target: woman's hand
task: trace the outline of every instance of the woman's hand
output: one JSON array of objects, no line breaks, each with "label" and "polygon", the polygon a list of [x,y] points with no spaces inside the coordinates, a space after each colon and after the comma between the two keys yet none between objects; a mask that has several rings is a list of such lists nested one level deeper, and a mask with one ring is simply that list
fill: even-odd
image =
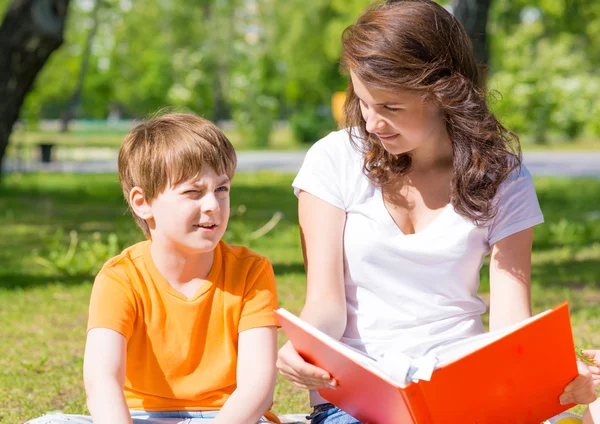
[{"label": "woman's hand", "polygon": [[597,365],[595,366],[588,366],[588,367],[592,374],[592,378],[594,382],[594,386],[596,387],[600,386],[600,350],[585,350],[581,352],[586,356]]},{"label": "woman's hand", "polygon": [[578,404],[588,404],[593,402],[598,398],[595,392],[594,383],[591,372],[587,365],[580,361],[577,361],[577,364],[579,375],[568,384],[559,398],[560,403],[564,405],[573,403]]},{"label": "woman's hand", "polygon": [[302,388],[309,389],[330,388],[335,389],[337,384],[335,380],[331,378],[328,372],[322,369],[307,363],[298,353],[289,340],[279,351],[276,365],[280,373],[288,380],[297,386]]}]

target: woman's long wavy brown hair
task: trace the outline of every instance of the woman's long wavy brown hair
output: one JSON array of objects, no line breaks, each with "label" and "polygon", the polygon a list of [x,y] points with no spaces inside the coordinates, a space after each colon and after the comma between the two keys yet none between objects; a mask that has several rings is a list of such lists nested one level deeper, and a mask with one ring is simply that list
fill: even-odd
[{"label": "woman's long wavy brown hair", "polygon": [[[445,115],[446,128],[453,146],[453,178],[451,188],[451,202],[457,213],[482,226],[495,216],[496,208],[493,200],[499,187],[515,169],[521,167],[521,151],[518,137],[503,126],[488,108],[481,75],[475,60],[472,44],[461,23],[441,6],[429,0],[389,0],[372,6],[359,17],[356,23],[345,30],[343,36],[342,66],[347,71],[352,71],[365,85],[392,92],[406,90],[421,94],[424,101],[434,101]],[[348,129],[352,143],[364,154],[364,172],[374,184],[381,185],[387,182],[394,176],[407,174],[411,168],[411,154],[392,155],[386,151],[376,137],[369,134],[350,80],[344,110],[344,124]],[[353,136],[352,129],[358,127],[360,140]]]}]

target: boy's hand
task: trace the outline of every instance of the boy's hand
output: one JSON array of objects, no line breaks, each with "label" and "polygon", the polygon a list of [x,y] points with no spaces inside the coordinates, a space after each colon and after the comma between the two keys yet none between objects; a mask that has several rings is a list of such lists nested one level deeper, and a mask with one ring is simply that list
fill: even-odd
[{"label": "boy's hand", "polygon": [[577,360],[577,364],[579,375],[574,379],[565,387],[564,392],[560,395],[559,400],[562,405],[574,403],[575,404],[587,404],[591,403],[597,399],[597,396],[595,392],[592,374],[587,365]]},{"label": "boy's hand", "polygon": [[592,377],[594,382],[594,386],[596,387],[600,386],[600,350],[583,350],[582,353],[597,366],[589,365],[587,366],[592,374]]}]

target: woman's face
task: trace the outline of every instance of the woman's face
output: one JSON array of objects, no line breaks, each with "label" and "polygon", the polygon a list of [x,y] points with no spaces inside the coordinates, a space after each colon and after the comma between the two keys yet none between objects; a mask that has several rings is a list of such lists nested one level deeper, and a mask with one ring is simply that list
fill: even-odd
[{"label": "woman's face", "polygon": [[366,130],[377,137],[388,152],[395,155],[411,152],[422,147],[434,147],[439,143],[445,143],[449,141],[445,126],[444,118],[439,108],[431,102],[424,102],[419,95],[406,91],[394,92],[377,89],[366,85],[351,72],[351,78],[355,95],[359,98],[362,115],[366,123]]}]

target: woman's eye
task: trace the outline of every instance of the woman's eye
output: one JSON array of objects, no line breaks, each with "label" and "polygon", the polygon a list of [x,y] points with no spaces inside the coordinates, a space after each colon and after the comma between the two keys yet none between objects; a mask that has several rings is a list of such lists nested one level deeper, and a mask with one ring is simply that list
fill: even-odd
[{"label": "woman's eye", "polygon": [[384,108],[390,111],[398,111],[402,109],[400,108],[393,108],[388,106],[384,106]]}]

